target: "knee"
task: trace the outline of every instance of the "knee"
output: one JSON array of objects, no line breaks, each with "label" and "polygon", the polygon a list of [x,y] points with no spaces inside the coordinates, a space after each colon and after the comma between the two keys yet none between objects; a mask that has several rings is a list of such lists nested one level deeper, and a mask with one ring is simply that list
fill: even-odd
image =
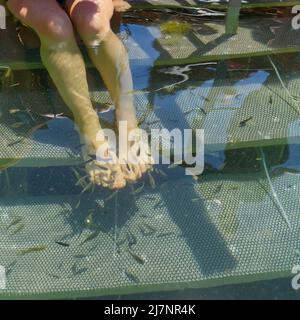
[{"label": "knee", "polygon": [[110,24],[110,20],[105,17],[99,13],[95,13],[83,14],[76,16],[75,14],[71,17],[74,24],[75,24],[76,28],[80,35],[83,39],[86,44],[92,46],[98,43],[103,39],[111,29]]},{"label": "knee", "polygon": [[10,11],[21,21],[25,24],[32,28],[40,37],[42,39],[59,42],[66,41],[73,37],[73,30],[72,23],[67,15],[63,12],[50,12],[47,14],[38,15],[38,13],[34,14],[28,10],[28,8],[22,4],[22,1],[16,0],[8,0],[7,4]]},{"label": "knee", "polygon": [[66,16],[53,15],[53,16],[49,15],[44,21],[42,25],[40,26],[39,30],[36,30],[41,37],[45,37],[47,39],[52,40],[56,42],[66,42],[73,38],[73,27],[71,22],[69,18]]}]

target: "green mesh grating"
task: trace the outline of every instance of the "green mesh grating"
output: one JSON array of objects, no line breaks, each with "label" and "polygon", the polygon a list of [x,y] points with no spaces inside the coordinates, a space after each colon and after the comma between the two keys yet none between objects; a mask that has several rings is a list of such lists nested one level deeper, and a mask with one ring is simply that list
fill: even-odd
[{"label": "green mesh grating", "polygon": [[[81,160],[80,150],[77,148],[80,144],[78,135],[74,128],[73,122],[68,119],[56,119],[47,121],[47,118],[39,119],[35,124],[27,113],[16,112],[14,116],[8,115],[15,110],[24,110],[24,103],[31,108],[35,107],[38,112],[42,114],[48,114],[53,112],[53,105],[46,99],[43,93],[38,95],[14,94],[6,94],[2,93],[0,96],[0,103],[2,115],[0,123],[0,132],[1,136],[0,143],[0,154],[1,162],[12,163],[18,166],[35,166],[68,165],[78,164]],[[33,131],[33,127],[41,125],[41,127]],[[45,127],[41,124],[45,123]],[[15,115],[22,114],[19,116]]]},{"label": "green mesh grating", "polygon": [[158,30],[155,31],[156,39],[154,42],[155,48],[161,53],[155,63],[159,65],[167,65],[171,63],[171,60],[176,59],[178,63],[194,63],[202,61],[209,61],[224,59],[262,55],[274,53],[294,52],[299,50],[300,43],[297,31],[293,31],[291,27],[291,19],[286,19],[276,32],[276,37],[272,31],[272,27],[277,23],[270,19],[249,18],[240,20],[238,31],[236,35],[230,36],[225,35],[225,26],[223,21],[209,22],[203,22],[199,21],[199,26],[198,31],[191,31],[191,33],[184,36],[174,36],[160,34]]},{"label": "green mesh grating", "polygon": [[[73,165],[81,162],[81,158],[79,150],[76,149],[79,143],[75,132],[69,121],[63,122],[61,120],[58,127],[54,120],[49,123],[48,128],[37,130],[32,136],[24,138],[23,134],[18,134],[8,126],[4,124],[0,124],[0,132],[1,136],[0,147],[0,157],[2,163],[6,159],[8,164],[12,161],[13,165],[24,166],[50,166],[59,164],[60,165]],[[68,130],[63,130],[64,126],[70,126]]]},{"label": "green mesh grating", "polygon": [[[158,25],[148,26],[139,26],[129,25],[130,35],[124,37],[123,41],[128,50],[129,57],[132,64],[158,65],[162,66],[193,63],[218,60],[279,53],[295,52],[299,52],[300,46],[300,39],[299,35],[300,31],[292,30],[291,25],[291,19],[284,20],[280,23],[268,18],[261,19],[248,17],[240,20],[239,28],[236,35],[230,37],[225,35],[225,22],[221,20],[211,21],[204,21],[200,19],[197,28],[193,28],[189,33],[179,35],[174,33],[168,34],[161,33],[160,29]],[[20,45],[19,47],[10,39],[12,52],[8,50],[0,52],[0,65],[11,67],[13,69],[28,69],[43,68],[37,51],[32,50],[27,52]],[[145,41],[152,44],[145,47]],[[2,41],[7,42],[5,36]],[[276,27],[276,35],[273,31]]]},{"label": "green mesh grating", "polygon": [[[296,143],[300,141],[299,122],[300,108],[297,98],[300,88],[300,79],[297,74],[289,74],[284,80],[287,91],[282,85],[272,69],[250,73],[244,78],[240,80],[233,80],[229,78],[203,81],[193,81],[184,89],[172,89],[172,81],[163,83],[160,88],[167,87],[167,89],[156,92],[147,93],[139,92],[135,94],[135,103],[137,110],[137,117],[144,120],[141,126],[145,130],[166,128],[170,131],[175,128],[183,129],[204,129],[206,150],[216,150],[275,145],[275,144]],[[108,96],[95,92],[91,94],[93,100],[102,103],[108,102]],[[245,120],[249,120],[245,126],[241,125]],[[105,118],[105,114],[99,116]]]},{"label": "green mesh grating", "polygon": [[[135,91],[135,103],[138,121],[142,121],[141,127],[148,132],[152,129],[160,129],[165,128],[170,131],[176,128],[183,129],[204,129],[206,151],[210,151],[272,145],[298,142],[300,137],[299,126],[299,115],[300,111],[298,103],[291,95],[297,96],[300,86],[300,79],[295,75],[283,79],[290,93],[283,88],[273,71],[263,70],[250,74],[241,80],[222,79],[202,81],[193,81],[185,88],[147,92]],[[1,122],[1,159],[24,158],[15,165],[22,166],[69,165],[75,164],[81,161],[79,146],[80,142],[71,120],[63,119],[57,119],[48,121],[48,128],[41,128],[22,142],[9,147],[6,145],[18,140],[22,137],[17,130],[10,127],[14,123]],[[59,113],[67,110],[56,93],[48,91],[48,104],[46,104],[44,93],[20,93],[23,102],[30,101],[34,111],[41,113],[51,112],[53,105]],[[99,105],[111,102],[107,92],[95,91],[90,93],[92,100]],[[11,105],[19,107],[21,103],[11,101],[10,96],[2,95],[1,104],[3,109],[9,110]],[[113,123],[114,116],[112,111],[99,114],[100,118],[107,123]],[[170,82],[165,81],[161,87],[169,86],[173,83],[170,76]],[[163,141],[162,149],[167,148],[168,142]],[[246,119],[250,120],[243,127],[241,123]]]},{"label": "green mesh grating", "polygon": [[[110,195],[109,191],[102,190],[93,195],[81,197],[81,202],[78,207],[79,196],[1,199],[0,220],[0,264],[7,268],[7,290],[0,290],[0,297],[67,297],[117,294],[180,288],[216,286],[222,284],[258,280],[290,275],[292,267],[300,261],[296,253],[299,246],[299,199],[300,181],[298,175],[285,174],[272,178],[275,190],[292,223],[292,230],[289,230],[269,193],[269,187],[264,175],[205,175],[198,183],[188,176],[179,180],[155,176],[157,185],[154,191],[146,180],[144,189],[139,194],[133,195],[126,189],[119,192],[118,196],[103,202]],[[20,255],[21,250],[36,246],[46,246],[47,250]],[[86,243],[81,243],[97,229],[99,235]],[[94,209],[93,225],[87,225],[86,220],[91,213]],[[144,260],[139,262],[128,252],[129,248]],[[22,217],[21,223],[10,226],[17,217]],[[56,241],[67,243],[69,247],[58,245]],[[19,224],[24,224],[23,229],[16,233]]]},{"label": "green mesh grating", "polygon": [[[202,105],[207,114],[205,116],[200,110],[194,118],[191,126],[203,128],[205,133],[206,144],[209,149],[216,150],[226,147],[227,149],[234,148],[264,145],[285,144],[287,140],[291,143],[299,141],[299,107],[298,102],[293,99],[281,85],[277,79],[265,71],[261,71],[245,79],[234,82],[229,82],[221,80],[217,80],[211,88],[206,90],[206,96],[207,100]],[[291,92],[298,92],[300,83],[297,78],[290,81],[288,85]],[[249,119],[245,126],[241,126],[242,121]],[[266,79],[263,86],[259,81],[263,79]]]}]

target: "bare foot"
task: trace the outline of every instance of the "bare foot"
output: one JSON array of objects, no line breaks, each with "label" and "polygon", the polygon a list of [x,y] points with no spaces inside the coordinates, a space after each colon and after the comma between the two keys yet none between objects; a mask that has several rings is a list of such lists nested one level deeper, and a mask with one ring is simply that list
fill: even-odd
[{"label": "bare foot", "polygon": [[148,137],[142,135],[140,129],[134,129],[128,132],[127,156],[123,154],[119,155],[120,159],[122,172],[125,179],[130,182],[134,182],[138,179],[142,177],[145,172],[150,169],[154,161],[153,160],[148,143]]},{"label": "bare foot", "polygon": [[119,189],[125,187],[126,183],[125,179],[120,166],[116,155],[114,151],[110,147],[107,143],[103,143],[101,147],[106,149],[106,153],[105,158],[99,158],[95,151],[93,153],[89,152],[87,156],[87,162],[85,168],[89,176],[90,181],[95,184],[100,186],[107,187],[111,189]]},{"label": "bare foot", "polygon": [[[81,134],[81,139],[83,144],[82,151],[85,162],[86,163],[85,168],[90,180],[93,184],[114,189],[119,189],[125,187],[126,181],[122,172],[120,164],[114,149],[109,144],[103,135],[103,132],[99,124],[97,116],[97,124],[94,128],[90,122],[86,128],[82,125],[80,130]],[[96,133],[95,128],[99,131]],[[101,140],[98,139],[100,135]]]}]

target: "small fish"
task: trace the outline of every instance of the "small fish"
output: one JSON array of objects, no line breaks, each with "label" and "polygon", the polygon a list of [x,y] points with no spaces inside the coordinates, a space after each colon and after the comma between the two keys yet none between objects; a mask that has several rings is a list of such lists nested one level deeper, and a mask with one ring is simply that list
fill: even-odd
[{"label": "small fish", "polygon": [[93,183],[91,182],[89,183],[85,186],[81,192],[81,194],[82,194],[92,187],[93,185]]},{"label": "small fish", "polygon": [[195,110],[191,110],[184,112],[183,115],[187,115],[194,111]]},{"label": "small fish", "polygon": [[13,269],[16,265],[18,261],[16,260],[13,261],[13,262],[9,264],[6,268],[6,276],[8,276],[12,273]]},{"label": "small fish", "polygon": [[230,187],[229,185],[228,190],[238,190],[239,188],[239,186],[237,185],[233,186],[235,185],[231,186]]},{"label": "small fish", "polygon": [[55,241],[55,243],[61,246],[65,247],[69,247],[70,245],[67,243],[59,241]]},{"label": "small fish", "polygon": [[23,218],[19,216],[15,218],[14,218],[12,222],[8,225],[7,230],[11,228],[13,226],[21,222],[23,219]]},{"label": "small fish", "polygon": [[11,84],[10,87],[15,87],[20,85],[20,83],[14,83],[16,84]]},{"label": "small fish", "polygon": [[10,70],[11,72],[11,68],[8,66],[4,65],[0,65],[0,70],[5,70],[6,71]]},{"label": "small fish", "polygon": [[129,231],[126,236],[128,242],[128,246],[131,248],[133,246],[137,244],[137,238],[133,233]]},{"label": "small fish", "polygon": [[113,104],[109,103],[104,103],[100,106],[102,107],[99,107],[96,109],[98,113],[104,113],[115,110],[115,106]]},{"label": "small fish", "polygon": [[252,120],[253,118],[253,116],[250,117],[244,120],[239,123],[239,127],[244,127],[248,121]]},{"label": "small fish", "polygon": [[80,174],[75,168],[71,167],[71,171],[72,170],[74,174],[77,179],[81,179],[81,175]]},{"label": "small fish", "polygon": [[154,179],[150,172],[148,171],[149,182],[152,189],[155,189],[156,188],[156,184]]},{"label": "small fish", "polygon": [[176,233],[171,231],[169,232],[165,232],[161,233],[156,236],[158,238],[162,238],[174,235],[176,235]]},{"label": "small fish", "polygon": [[142,256],[140,256],[134,253],[133,251],[129,250],[128,251],[130,254],[138,263],[143,265],[143,263],[144,265],[146,261],[144,257]]},{"label": "small fish", "polygon": [[125,270],[124,273],[128,279],[132,282],[139,283],[140,281],[138,277],[132,272],[128,270]]},{"label": "small fish", "polygon": [[158,170],[158,171],[162,176],[167,177],[167,175],[163,170],[159,169]]},{"label": "small fish", "polygon": [[81,268],[77,268],[79,267],[75,264],[73,264],[72,269],[73,275],[78,275],[83,273],[87,271],[89,269],[85,267]]},{"label": "small fish", "polygon": [[214,192],[215,194],[220,192],[223,186],[223,182],[216,187]]},{"label": "small fish", "polygon": [[153,209],[161,208],[164,207],[164,204],[162,200],[160,201],[156,204],[153,206]]},{"label": "small fish", "polygon": [[87,175],[84,176],[78,179],[75,185],[77,186],[80,185],[83,189],[86,185],[85,183],[84,185],[85,179],[89,176]]},{"label": "small fish", "polygon": [[204,115],[207,115],[207,113],[203,108],[199,108]]},{"label": "small fish", "polygon": [[116,243],[117,247],[119,247],[123,245],[126,241],[126,238],[120,238],[122,239],[118,239]]},{"label": "small fish", "polygon": [[66,204],[63,204],[62,206],[62,210],[60,214],[64,214],[71,213],[71,209],[66,206]]},{"label": "small fish", "polygon": [[145,218],[149,218],[149,216],[150,215],[146,214],[143,213],[139,215],[140,217]]},{"label": "small fish", "polygon": [[183,163],[182,162],[179,162],[171,164],[168,166],[168,169],[173,169],[179,166],[181,166],[179,165]]},{"label": "small fish", "polygon": [[59,118],[62,119],[67,117],[63,116],[63,113],[59,113],[61,114],[38,114],[41,116],[46,118],[53,119]]},{"label": "small fish", "polygon": [[47,246],[43,245],[39,246],[31,247],[24,249],[23,248],[20,252],[20,255],[25,255],[30,253],[41,252],[47,250]]},{"label": "small fish", "polygon": [[100,231],[96,231],[92,233],[87,236],[80,244],[81,245],[85,244],[87,242],[94,240],[100,233]]},{"label": "small fish", "polygon": [[10,263],[7,267],[7,269],[10,268],[14,267],[17,263],[17,260],[14,260],[14,261]]},{"label": "small fish", "polygon": [[22,122],[15,122],[17,123],[12,123],[14,124],[10,125],[10,127],[15,129],[19,128],[25,124]]},{"label": "small fish", "polygon": [[9,110],[9,112],[10,114],[14,114],[21,111],[20,109],[13,109]]},{"label": "small fish", "polygon": [[55,218],[57,218],[66,214],[66,212],[64,211],[62,211],[53,216]]},{"label": "small fish", "polygon": [[97,156],[94,154],[88,154],[88,158],[89,157],[91,161],[97,160]]},{"label": "small fish", "polygon": [[113,198],[117,195],[118,191],[119,190],[115,191],[112,193],[111,193],[110,197],[109,195],[106,199],[103,200],[106,201],[107,201]]},{"label": "small fish", "polygon": [[46,123],[48,122],[43,122],[36,125],[27,131],[24,136],[20,139],[16,141],[10,143],[6,146],[10,147],[17,144],[22,143],[27,139],[31,137],[31,134],[32,136],[34,132],[43,127],[48,124]]},{"label": "small fish", "polygon": [[153,226],[147,223],[144,223],[144,226],[153,233],[157,232],[157,228],[156,228]]},{"label": "small fish", "polygon": [[12,232],[12,235],[14,235],[21,231],[23,228],[24,230],[25,224],[21,224],[17,229]]},{"label": "small fish", "polygon": [[80,198],[75,207],[75,209],[78,209],[81,203],[81,199]]},{"label": "small fish", "polygon": [[136,195],[140,193],[144,188],[145,183],[143,182],[141,186],[136,189],[130,194],[135,195]]}]

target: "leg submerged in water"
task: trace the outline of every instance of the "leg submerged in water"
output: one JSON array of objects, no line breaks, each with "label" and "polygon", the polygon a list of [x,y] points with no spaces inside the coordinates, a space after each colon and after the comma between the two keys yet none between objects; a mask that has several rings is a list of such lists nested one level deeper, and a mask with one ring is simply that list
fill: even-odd
[{"label": "leg submerged in water", "polygon": [[[133,86],[132,79],[127,52],[123,44],[110,27],[110,21],[113,15],[114,5],[112,0],[67,0],[67,10],[73,22],[84,42],[88,50],[90,58],[102,77],[109,91],[116,108],[116,112],[117,122],[123,121],[127,122],[128,134],[138,127],[133,99]],[[122,169],[125,178],[129,181],[134,181],[142,175],[146,170],[150,168],[151,158],[145,150],[149,149],[143,139],[139,139],[135,144],[139,143],[140,145],[138,152],[132,151],[139,148],[132,148],[132,144],[127,141],[128,145],[126,149],[135,154],[120,155],[121,160],[123,160]],[[128,158],[134,158],[134,162],[129,161]],[[121,2],[116,0],[115,4]]]},{"label": "leg submerged in water", "polygon": [[[74,36],[72,23],[67,15],[58,4],[56,0],[41,1],[29,0],[9,0],[8,3],[9,8],[15,16],[35,30],[39,36],[41,41],[41,58],[56,86],[61,96],[72,112],[76,123],[88,149],[88,153],[94,152],[107,141],[97,141],[97,134],[102,131],[97,114],[93,109],[89,94],[84,62]],[[96,162],[91,162],[87,167],[88,172],[92,181],[98,184],[103,184],[112,188],[120,188],[125,186],[125,180],[122,175],[120,166],[116,164],[108,165],[103,171],[103,165],[98,166]]]}]

